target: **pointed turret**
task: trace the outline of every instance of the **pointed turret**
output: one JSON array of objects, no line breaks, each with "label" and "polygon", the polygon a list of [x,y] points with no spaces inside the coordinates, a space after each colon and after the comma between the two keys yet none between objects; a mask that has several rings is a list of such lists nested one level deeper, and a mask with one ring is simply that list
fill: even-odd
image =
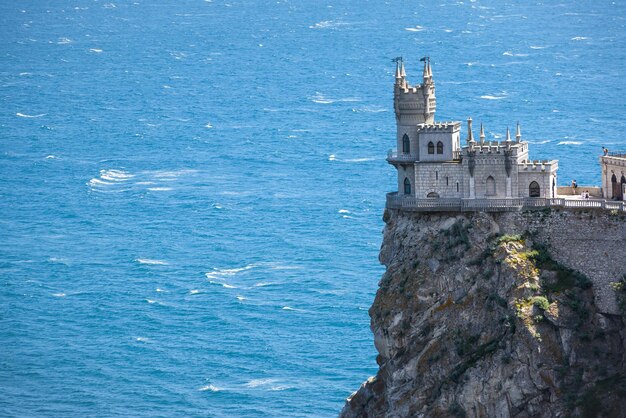
[{"label": "pointed turret", "polygon": [[398,61],[396,61],[396,69],[395,73],[396,83],[401,77],[400,66],[400,62]]},{"label": "pointed turret", "polygon": [[484,130],[482,122],[481,121],[480,132],[480,144],[483,145],[484,145],[484,141],[485,137]]},{"label": "pointed turret", "polygon": [[432,69],[430,63],[430,57],[428,60],[428,76],[431,80],[432,78]]},{"label": "pointed turret", "polygon": [[472,118],[470,117],[468,117],[467,121],[468,125],[467,142],[469,144],[474,144],[475,142],[474,137],[473,139],[472,124]]},{"label": "pointed turret", "polygon": [[508,127],[507,126],[506,137],[506,142],[511,142],[510,131]]},{"label": "pointed turret", "polygon": [[517,122],[516,135],[516,142],[519,143],[521,142],[521,133],[520,126],[519,122]]},{"label": "pointed turret", "polygon": [[429,76],[429,67],[428,60],[425,56],[424,60],[424,64],[423,77],[424,82],[426,82],[428,80]]}]

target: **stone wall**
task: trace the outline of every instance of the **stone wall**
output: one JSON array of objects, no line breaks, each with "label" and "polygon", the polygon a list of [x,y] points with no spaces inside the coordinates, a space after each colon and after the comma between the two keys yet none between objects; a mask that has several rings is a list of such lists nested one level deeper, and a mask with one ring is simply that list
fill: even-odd
[{"label": "stone wall", "polygon": [[519,213],[502,213],[493,215],[502,233],[522,233],[526,230],[537,234],[537,238],[546,245],[555,260],[584,274],[592,280],[596,304],[602,313],[618,314],[614,291],[609,283],[619,281],[626,273],[626,216],[622,214],[615,215],[603,210],[553,210],[547,209],[540,211],[527,211]]}]

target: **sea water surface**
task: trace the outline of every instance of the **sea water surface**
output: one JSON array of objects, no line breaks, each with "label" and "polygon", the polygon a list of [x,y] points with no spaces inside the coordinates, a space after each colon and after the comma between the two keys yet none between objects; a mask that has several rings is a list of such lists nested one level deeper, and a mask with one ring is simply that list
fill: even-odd
[{"label": "sea water surface", "polygon": [[482,120],[489,140],[501,138],[519,121],[534,159],[557,158],[560,162],[560,183],[599,184],[598,154],[602,146],[626,149],[624,137],[625,2],[602,1],[392,1],[112,0],[0,1],[0,416],[209,416],[214,417],[335,416],[346,397],[377,369],[368,313],[383,269],[378,263],[385,193],[395,188],[395,170],[385,162],[386,150],[395,146],[395,123],[392,106],[393,57],[404,56],[410,82],[420,81],[419,58],[430,55],[437,89],[437,120]]}]

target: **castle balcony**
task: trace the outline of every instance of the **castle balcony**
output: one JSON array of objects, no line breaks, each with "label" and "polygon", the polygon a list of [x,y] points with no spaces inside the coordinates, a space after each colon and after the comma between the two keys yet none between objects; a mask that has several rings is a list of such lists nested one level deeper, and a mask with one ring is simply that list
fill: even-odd
[{"label": "castle balcony", "polygon": [[626,213],[626,202],[603,199],[578,199],[556,198],[482,198],[478,199],[458,198],[454,199],[434,198],[428,199],[416,198],[411,196],[401,195],[396,192],[387,193],[386,204],[387,209],[399,209],[408,211],[427,212],[443,211],[448,212],[492,212],[515,211],[526,209],[562,208],[587,210],[585,209],[595,209],[615,211]]},{"label": "castle balcony", "polygon": [[389,150],[387,155],[387,159],[388,163],[396,165],[397,164],[402,164],[413,163],[417,160],[417,156],[413,154],[399,153],[393,150]]},{"label": "castle balcony", "polygon": [[608,156],[612,157],[625,158],[626,158],[626,150],[622,150],[624,151],[616,151],[610,152],[609,151]]}]

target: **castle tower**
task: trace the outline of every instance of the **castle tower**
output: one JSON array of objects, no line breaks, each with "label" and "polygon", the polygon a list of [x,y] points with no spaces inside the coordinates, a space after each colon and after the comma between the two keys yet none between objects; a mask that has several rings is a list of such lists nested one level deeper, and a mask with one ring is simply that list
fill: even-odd
[{"label": "castle tower", "polygon": [[428,58],[423,58],[424,64],[422,84],[418,84],[411,86],[406,77],[404,63],[400,57],[396,61],[396,80],[394,86],[394,105],[397,127],[397,149],[405,154],[418,155],[417,130],[417,124],[433,124],[436,107],[435,88],[430,63]]}]

